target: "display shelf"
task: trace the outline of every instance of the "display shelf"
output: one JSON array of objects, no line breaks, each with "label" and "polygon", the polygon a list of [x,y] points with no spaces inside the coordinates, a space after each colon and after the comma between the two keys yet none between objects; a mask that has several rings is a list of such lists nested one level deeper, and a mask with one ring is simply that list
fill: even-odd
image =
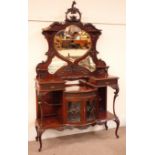
[{"label": "display shelf", "polygon": [[[47,117],[43,118],[41,121],[41,119],[37,119],[36,121],[36,125],[39,126],[43,126],[41,127],[45,129],[52,128],[61,128],[61,129],[66,127],[69,126],[78,127],[77,124],[74,123],[69,125],[70,124],[63,124],[63,123],[60,118],[56,117],[52,118],[54,117]],[[112,113],[107,111],[108,112],[104,112],[100,113],[98,119],[96,119],[96,120],[89,123],[81,124],[81,126],[85,126],[86,124],[86,126],[92,124],[92,125],[95,124],[99,124],[106,121],[113,120],[115,119],[115,117]]]}]

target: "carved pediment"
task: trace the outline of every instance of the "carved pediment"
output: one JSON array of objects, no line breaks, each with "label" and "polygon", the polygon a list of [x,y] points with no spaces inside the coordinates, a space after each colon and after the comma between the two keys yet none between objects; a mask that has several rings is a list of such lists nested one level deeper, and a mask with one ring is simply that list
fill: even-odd
[{"label": "carved pediment", "polygon": [[84,28],[88,30],[86,31],[92,32],[96,32],[101,33],[101,30],[97,29],[95,26],[90,23],[86,23],[85,25],[84,23]]}]

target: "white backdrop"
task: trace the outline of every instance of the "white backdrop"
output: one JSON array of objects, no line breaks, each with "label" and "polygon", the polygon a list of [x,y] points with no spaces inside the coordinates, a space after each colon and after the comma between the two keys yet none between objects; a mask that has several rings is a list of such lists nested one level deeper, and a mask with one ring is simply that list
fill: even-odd
[{"label": "white backdrop", "polygon": [[[82,13],[82,22],[89,22],[93,23],[98,29],[102,29],[102,34],[98,41],[97,46],[97,50],[101,53],[99,53],[98,57],[103,59],[110,66],[109,70],[109,74],[116,75],[120,77],[119,82],[120,87],[120,91],[119,96],[116,101],[116,111],[119,117],[121,122],[121,126],[125,126],[125,4],[124,0],[87,0],[83,1],[81,0],[77,0],[77,6]],[[47,45],[46,41],[44,37],[41,33],[42,28],[44,28],[53,23],[47,21],[63,21],[64,19],[66,10],[71,6],[72,0],[56,0],[39,0],[41,1],[33,0],[29,0],[29,47],[29,119],[28,123],[29,127],[29,140],[34,140],[36,134],[34,126],[35,118],[36,114],[35,107],[35,89],[34,80],[36,75],[35,70],[36,65],[40,62],[46,58],[45,53],[47,50]],[[77,129],[71,130],[66,130],[62,132],[51,130],[47,131],[43,134],[43,138],[54,137],[82,132],[92,131],[97,130],[103,129],[103,126],[98,126],[92,127],[82,131]],[[113,91],[109,87],[108,92],[108,109],[112,112],[112,105]],[[108,122],[109,127],[114,127],[116,123],[112,122]],[[33,21],[33,20],[42,20],[45,22]]]}]

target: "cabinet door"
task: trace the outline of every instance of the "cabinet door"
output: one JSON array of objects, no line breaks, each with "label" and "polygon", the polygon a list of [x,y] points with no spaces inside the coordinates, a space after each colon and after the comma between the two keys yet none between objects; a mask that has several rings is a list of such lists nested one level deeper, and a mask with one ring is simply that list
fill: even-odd
[{"label": "cabinet door", "polygon": [[73,102],[67,102],[67,122],[74,123],[80,123],[81,121],[81,113],[82,105],[82,101],[73,101],[75,102],[71,101]]},{"label": "cabinet door", "polygon": [[88,100],[86,103],[86,122],[90,122],[96,119],[96,103],[95,99],[91,100]]}]

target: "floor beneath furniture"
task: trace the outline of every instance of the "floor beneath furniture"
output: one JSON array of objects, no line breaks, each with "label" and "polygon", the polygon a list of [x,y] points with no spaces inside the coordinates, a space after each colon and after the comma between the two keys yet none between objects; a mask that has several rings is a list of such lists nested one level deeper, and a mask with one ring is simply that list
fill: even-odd
[{"label": "floor beneath furniture", "polygon": [[119,139],[115,139],[114,129],[109,129],[107,132],[106,130],[93,132],[78,134],[67,136],[43,140],[43,145],[42,152],[38,152],[39,143],[34,141],[28,143],[29,150],[29,155],[77,155],[125,155],[126,153],[126,129],[125,127],[121,127],[118,132],[120,137]]}]

